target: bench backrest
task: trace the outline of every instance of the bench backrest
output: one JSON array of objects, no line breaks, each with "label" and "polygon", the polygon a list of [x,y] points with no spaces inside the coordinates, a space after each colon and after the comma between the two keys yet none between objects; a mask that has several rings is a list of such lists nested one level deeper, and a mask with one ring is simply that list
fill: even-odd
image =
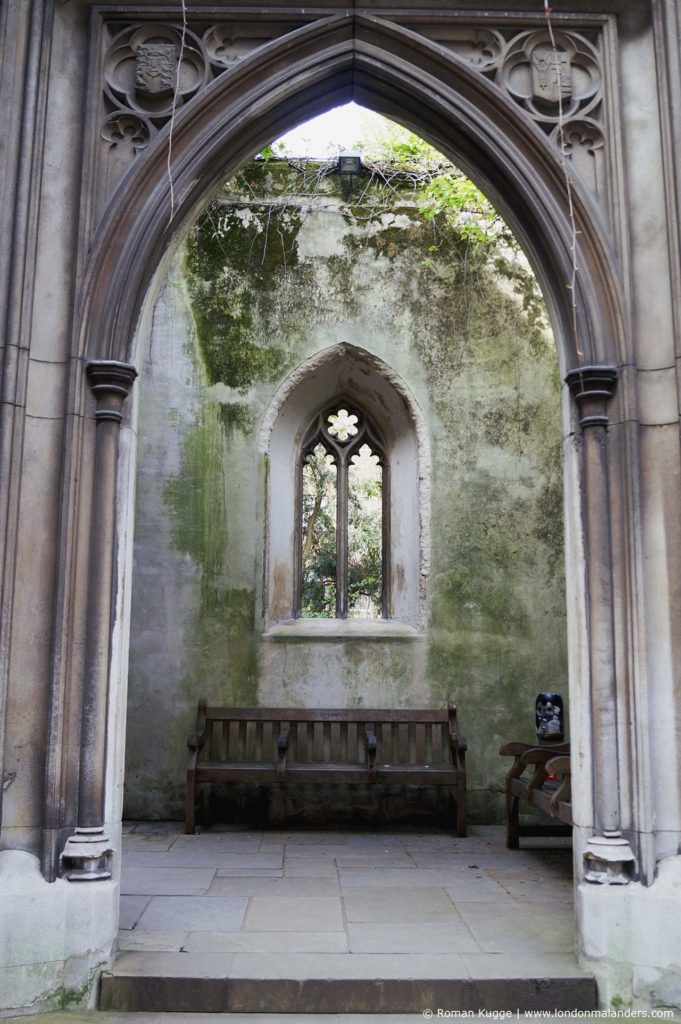
[{"label": "bench backrest", "polygon": [[423,765],[450,765],[449,731],[456,732],[456,713],[454,708],[438,710],[426,709],[298,709],[228,708],[207,706],[205,710],[205,740],[202,758],[209,761],[227,761],[231,763],[272,763],[277,761],[277,736],[285,731],[289,734],[288,763],[327,763],[364,765],[366,761],[365,739],[367,731],[373,732],[377,740],[376,764]]}]

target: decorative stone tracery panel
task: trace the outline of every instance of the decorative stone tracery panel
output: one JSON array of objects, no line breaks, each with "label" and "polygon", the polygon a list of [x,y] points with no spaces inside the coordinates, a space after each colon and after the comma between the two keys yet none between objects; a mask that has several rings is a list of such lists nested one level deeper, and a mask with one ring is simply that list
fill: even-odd
[{"label": "decorative stone tracery panel", "polygon": [[174,103],[177,108],[183,105],[205,85],[208,79],[208,69],[201,42],[195,34],[188,30],[183,34],[181,27],[154,23],[128,27],[118,34],[109,48],[104,67],[105,93],[112,105],[125,108],[161,124],[170,117]]},{"label": "decorative stone tracery panel", "polygon": [[601,101],[602,77],[597,50],[581,35],[561,31],[550,32],[545,30],[522,33],[509,41],[496,72],[496,82],[506,92],[547,132],[561,121],[579,115],[583,117],[597,111]]},{"label": "decorative stone tracery panel", "polygon": [[520,31],[516,28],[471,26],[455,22],[442,25],[407,25],[411,30],[427,35],[429,39],[466,62],[513,100],[564,155],[572,171],[600,201],[605,198],[606,127],[604,117],[604,84],[605,74],[601,28],[579,30],[548,26],[544,20],[542,25]]},{"label": "decorative stone tracery panel", "polygon": [[[431,42],[465,62],[507,96],[564,156],[566,168],[587,187],[606,213],[609,207],[607,162],[617,158],[609,149],[609,129],[605,122],[605,22],[576,30],[570,22],[554,18],[550,27],[541,15],[508,25],[473,24],[469,16],[453,14],[443,21],[399,19],[403,27],[428,38]],[[108,195],[117,177],[179,109],[198,97],[212,81],[234,69],[243,60],[270,41],[293,31],[315,17],[310,14],[298,21],[235,19],[233,14],[217,23],[214,9],[202,20],[199,12],[191,12],[187,26],[161,20],[103,23],[103,108],[99,134],[107,150],[116,150],[111,167],[103,171]]]},{"label": "decorative stone tracery panel", "polygon": [[105,112],[101,133],[101,138],[111,146],[131,141],[136,152],[144,147],[152,136],[170,120],[172,115],[198,94],[216,77],[231,69],[248,55],[283,31],[292,31],[297,25],[246,25],[228,22],[216,25],[193,23],[185,28],[180,24],[153,21],[114,26],[115,31],[106,48],[103,67],[103,85]]}]

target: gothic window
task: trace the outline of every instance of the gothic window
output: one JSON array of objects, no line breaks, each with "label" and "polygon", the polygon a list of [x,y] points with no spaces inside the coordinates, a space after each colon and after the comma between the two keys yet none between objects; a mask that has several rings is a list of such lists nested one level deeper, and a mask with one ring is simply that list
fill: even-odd
[{"label": "gothic window", "polygon": [[299,591],[298,615],[307,618],[336,618],[379,619],[387,615],[388,469],[383,442],[373,423],[360,407],[346,399],[340,398],[315,416],[303,439],[298,466],[298,521],[297,532]]}]

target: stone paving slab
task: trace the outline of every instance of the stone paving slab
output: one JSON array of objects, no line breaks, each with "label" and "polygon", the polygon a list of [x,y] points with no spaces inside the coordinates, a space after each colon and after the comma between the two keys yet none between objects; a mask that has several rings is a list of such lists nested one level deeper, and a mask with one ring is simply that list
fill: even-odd
[{"label": "stone paving slab", "polygon": [[153,898],[141,917],[137,927],[138,931],[158,931],[162,932],[179,931],[237,931],[242,927],[249,902],[247,898],[238,897],[230,898],[215,896],[208,896],[201,898],[161,896]]},{"label": "stone paving slab", "polygon": [[399,956],[388,954],[355,954],[289,953],[274,953],[266,958],[256,954],[236,953],[231,966],[232,976],[236,978],[308,980],[312,979],[355,980],[396,979],[401,980],[443,978],[469,978],[469,971],[460,955],[454,954],[404,954]]},{"label": "stone paving slab", "polygon": [[[128,951],[145,952],[153,951],[164,952],[179,952],[186,948],[187,932],[182,931],[171,932],[132,930],[120,935],[118,941],[118,949],[122,952]],[[212,951],[222,951],[218,949]]]},{"label": "stone paving slab", "polygon": [[444,889],[437,889],[432,887],[421,889],[407,887],[402,890],[392,888],[360,889],[346,890],[344,898],[345,910],[348,922],[367,923],[415,923],[447,920],[459,922],[461,918],[451,901],[447,899]]},{"label": "stone paving slab", "polygon": [[218,870],[227,869],[240,871],[244,869],[279,870],[282,866],[282,854],[261,854],[257,852],[234,852],[224,847],[185,847],[177,850],[175,843],[172,848],[163,852],[129,852],[126,856],[126,865],[137,868],[152,866],[160,868],[187,867],[195,868],[209,866]]},{"label": "stone paving slab", "polygon": [[384,850],[376,850],[370,853],[351,849],[342,851],[336,855],[335,860],[339,866],[359,869],[363,868],[367,869],[404,868],[412,869],[416,867],[415,860],[403,851],[390,849]]},{"label": "stone paving slab", "polygon": [[317,844],[309,843],[303,844],[292,842],[286,844],[286,855],[287,859],[292,857],[300,859],[315,858],[320,858],[333,859],[347,852],[345,847],[337,844]]},{"label": "stone paving slab", "polygon": [[127,836],[132,834],[137,835],[145,834],[182,836],[184,833],[183,823],[178,821],[143,821],[145,822],[124,823],[124,832]]},{"label": "stone paving slab", "polygon": [[215,874],[215,868],[191,868],[187,867],[165,868],[149,864],[144,866],[128,865],[124,860],[121,881],[121,892],[125,895],[174,895],[201,896],[208,892]]},{"label": "stone paving slab", "polygon": [[[188,952],[214,951],[262,953],[282,952],[282,937],[280,932],[247,932],[241,931],[233,933],[219,932],[215,933],[205,932],[190,933],[185,939],[183,948]],[[348,940],[345,932],[322,932],[308,931],[288,933],[285,940],[286,951],[293,953],[315,952],[320,953],[348,953]]]},{"label": "stone paving slab", "polygon": [[240,877],[229,878],[221,877],[219,871],[210,888],[210,895],[229,896],[250,896],[332,897],[341,895],[337,877],[324,877],[246,878]]},{"label": "stone paving slab", "polygon": [[480,979],[493,978],[497,979],[526,978],[539,976],[547,979],[584,977],[585,973],[579,966],[574,955],[570,953],[535,952],[531,953],[506,952],[502,954],[492,955],[485,953],[462,953],[462,959],[472,978]]},{"label": "stone paving slab", "polygon": [[320,878],[325,877],[338,878],[338,870],[334,858],[322,857],[323,858],[308,857],[300,858],[287,856],[284,863],[283,873],[284,877]]},{"label": "stone paving slab", "polygon": [[117,959],[113,972],[104,972],[104,976],[115,974],[123,976],[176,977],[202,979],[226,978],[230,971],[234,954],[227,952],[180,953],[151,951],[139,953],[122,952]]},{"label": "stone paving slab", "polygon": [[550,953],[573,952],[575,940],[573,909],[564,909],[551,905],[521,905],[516,901],[510,903],[458,903],[458,910],[484,953]]},{"label": "stone paving slab", "polygon": [[520,903],[528,903],[545,905],[552,903],[559,907],[572,904],[572,883],[558,879],[552,882],[544,881],[539,882],[531,879],[503,881],[503,887],[508,894]]},{"label": "stone paving slab", "polygon": [[256,896],[251,899],[244,926],[244,930],[263,931],[275,931],[286,935],[291,932],[306,932],[312,929],[316,931],[343,931],[344,927],[340,897],[310,897]]},{"label": "stone paving slab", "polygon": [[407,869],[389,867],[370,869],[361,869],[342,867],[340,873],[341,882],[344,888],[394,888],[398,889],[435,887],[440,888],[477,886],[495,891],[500,887],[497,882],[482,872],[465,866],[458,868],[423,869],[414,867]]},{"label": "stone paving slab", "polygon": [[123,930],[134,928],[138,922],[141,915],[152,897],[149,895],[139,895],[123,894],[120,898],[120,913],[119,928]]},{"label": "stone paving slab", "polygon": [[348,923],[349,948],[352,953],[386,953],[403,954],[407,953],[436,954],[446,951],[450,953],[480,953],[479,947],[463,919],[446,921],[412,922],[407,924],[393,923]]},{"label": "stone paving slab", "polygon": [[176,837],[176,845],[180,847],[194,846],[203,848],[208,845],[216,846],[225,845],[232,849],[248,847],[257,850],[269,834],[258,829],[252,830],[241,828],[228,831],[220,831],[216,829],[192,834],[182,833]]},{"label": "stone paving slab", "polygon": [[164,837],[159,837],[155,835],[135,834],[123,835],[122,847],[126,853],[135,852],[163,852],[168,850],[177,841],[171,834]]}]

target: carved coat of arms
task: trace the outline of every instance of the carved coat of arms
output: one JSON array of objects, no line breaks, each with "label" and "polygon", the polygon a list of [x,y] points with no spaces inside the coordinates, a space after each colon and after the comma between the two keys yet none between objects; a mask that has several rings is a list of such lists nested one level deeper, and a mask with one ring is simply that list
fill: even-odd
[{"label": "carved coat of arms", "polygon": [[156,97],[162,97],[173,93],[175,87],[177,58],[175,45],[171,43],[145,43],[138,46],[136,51],[135,84],[137,92]]},{"label": "carved coat of arms", "polygon": [[571,97],[572,93],[572,80],[570,56],[565,51],[555,50],[535,51],[532,55],[532,85],[534,98],[547,103],[556,104]]}]

